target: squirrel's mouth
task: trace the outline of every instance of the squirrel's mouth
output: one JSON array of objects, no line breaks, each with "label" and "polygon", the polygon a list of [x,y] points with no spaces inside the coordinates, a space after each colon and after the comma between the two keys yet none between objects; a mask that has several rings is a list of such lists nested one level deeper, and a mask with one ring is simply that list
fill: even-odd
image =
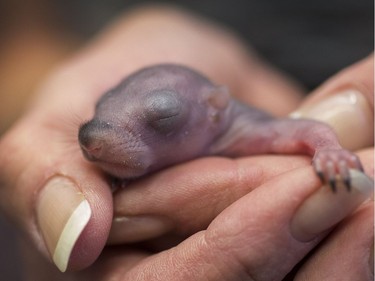
[{"label": "squirrel's mouth", "polygon": [[131,165],[114,163],[106,162],[98,162],[97,164],[106,172],[111,175],[117,178],[123,179],[127,179],[139,177],[147,173],[148,169],[148,167],[144,165],[141,164],[137,165],[138,164]]}]

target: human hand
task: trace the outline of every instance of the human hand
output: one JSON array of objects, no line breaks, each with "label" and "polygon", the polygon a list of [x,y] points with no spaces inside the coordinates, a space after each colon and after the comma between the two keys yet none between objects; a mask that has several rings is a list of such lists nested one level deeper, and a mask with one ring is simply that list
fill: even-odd
[{"label": "human hand", "polygon": [[[219,29],[210,24],[177,11],[166,8],[153,8],[139,11],[129,15],[110,28],[97,40],[52,75],[39,92],[34,102],[26,113],[0,140],[0,180],[1,184],[0,205],[2,209],[17,225],[39,250],[42,254],[55,262],[61,270],[72,270],[85,268],[96,259],[106,243],[112,220],[112,196],[106,177],[94,167],[83,159],[77,144],[76,133],[79,123],[91,115],[96,101],[101,94],[118,83],[122,78],[131,72],[146,65],[164,62],[184,63],[205,73],[213,80],[226,85],[241,98],[280,115],[290,110],[297,103],[299,90],[297,86],[272,70],[246,51],[242,44],[230,33]],[[269,106],[268,99],[276,92],[281,93],[277,98],[277,107]],[[71,115],[78,115],[78,123]],[[254,96],[245,94],[254,90]]]},{"label": "human hand", "polygon": [[[206,242],[212,230],[216,235],[215,239],[219,241],[221,252],[216,249],[205,250],[216,253],[217,259],[210,264],[215,268],[223,257],[237,251],[248,258],[252,257],[256,261],[262,261],[266,257],[275,259],[276,265],[272,266],[266,262],[252,263],[241,260],[240,264],[248,270],[246,277],[258,280],[279,280],[289,271],[281,269],[290,261],[294,266],[308,251],[301,253],[295,243],[293,246],[282,240],[285,228],[299,242],[308,241],[304,246],[311,243],[315,245],[314,253],[303,259],[298,266],[285,280],[373,280],[373,200],[367,200],[354,212],[350,214],[359,204],[357,195],[346,192],[344,188],[339,189],[338,194],[327,193],[327,189],[320,188],[318,183],[306,198],[294,197],[300,185],[308,189],[308,176],[302,172],[309,163],[304,159],[293,157],[258,156],[233,160],[223,159],[204,159],[174,167],[143,181],[135,183],[128,188],[120,191],[115,196],[115,219],[110,238],[112,243],[129,243],[172,232],[174,240],[168,235],[143,245],[150,250],[160,250],[161,241],[170,240],[179,242],[191,234],[203,235]],[[373,56],[369,57],[350,67],[332,78],[312,94],[293,116],[315,118],[332,125],[347,148],[358,149],[358,154],[364,164],[365,171],[373,180],[373,101],[372,97],[373,89]],[[290,221],[279,224],[277,217],[289,207],[285,197],[293,197],[299,205]],[[341,219],[343,219],[324,241],[317,244],[312,243],[313,234],[328,229]],[[227,266],[221,271],[223,280],[237,280],[224,275],[236,272],[233,266]],[[183,277],[189,280],[204,279],[193,272]],[[272,205],[273,200],[279,204],[286,203],[283,207],[266,209]],[[367,187],[368,195],[372,193],[373,181],[369,181]],[[250,198],[262,192],[261,198],[251,203]],[[283,178],[292,187],[288,192],[283,184]],[[232,234],[224,238],[219,236],[230,229]],[[250,218],[236,220],[240,215],[248,214]],[[272,220],[277,230],[267,228]],[[305,177],[305,181],[293,182],[301,176]],[[241,208],[239,203],[247,200],[247,204]],[[282,248],[286,245],[290,246],[287,253]],[[206,265],[211,262],[199,260]],[[243,226],[242,232],[238,229],[239,225]],[[286,259],[281,261],[278,255],[282,256]],[[181,249],[181,243],[174,250]],[[353,138],[353,129],[357,130]],[[187,244],[190,238],[182,242]],[[297,236],[296,229],[301,231]]]},{"label": "human hand", "polygon": [[[334,127],[343,145],[347,148],[357,150],[365,165],[365,172],[374,179],[374,137],[374,95],[374,87],[373,54],[359,62],[345,69],[330,79],[313,93],[309,97],[299,109],[291,116],[317,119],[327,123]],[[354,213],[341,222],[325,241],[314,253],[299,271],[295,280],[372,280],[374,272],[373,243],[374,238],[373,221],[373,199],[365,203]],[[369,266],[372,272],[369,272]]]},{"label": "human hand", "polygon": [[[313,176],[307,159],[303,157],[285,157],[265,156],[248,159],[231,160],[218,158],[202,159],[167,170],[118,193],[115,197],[116,212],[121,217],[149,214],[168,218],[152,229],[127,233],[126,239],[153,237],[172,230],[174,241],[185,241],[170,250],[171,238],[162,237],[147,244],[108,248],[95,265],[80,273],[63,275],[62,279],[71,278],[105,280],[115,276],[132,281],[135,277],[160,276],[165,280],[198,280],[206,277],[210,280],[232,280],[239,276],[251,273],[254,277],[265,278],[279,277],[286,274],[291,267],[318,242],[320,236],[308,243],[302,242],[298,231],[287,228],[299,205],[320,186]],[[38,183],[60,173],[74,180],[89,203],[91,215],[69,261],[69,269],[78,269],[86,266],[93,261],[104,245],[111,217],[112,202],[105,178],[96,170],[83,160],[76,149],[69,149],[73,142],[50,144],[51,140],[63,140],[66,134],[72,134],[72,127],[59,125],[49,120],[67,120],[66,105],[88,118],[98,96],[137,66],[143,64],[160,62],[164,60],[143,49],[136,51],[151,57],[133,55],[134,49],[127,40],[138,34],[117,36],[123,31],[119,28],[93,46],[90,52],[86,50],[82,56],[67,66],[51,80],[30,112],[5,138],[1,146],[1,155],[6,157],[8,149],[14,147],[18,153],[4,163],[1,179],[5,182],[1,205],[19,224],[28,233],[40,226],[40,219],[34,217],[34,208],[38,211],[43,200],[56,205],[61,210],[55,198],[49,198]],[[238,77],[242,59],[225,50],[232,49],[236,55],[244,53],[236,48],[229,48],[224,44],[208,45],[205,40],[207,50],[201,52],[205,63],[189,52],[192,46],[187,45],[185,50],[169,60],[186,63],[211,75],[213,80],[229,85],[241,85],[236,92],[245,99],[252,99],[262,107],[262,96],[248,97],[243,89],[257,88],[249,82],[248,76]],[[285,113],[297,99],[288,95],[288,89],[296,89],[288,83],[282,83],[289,102],[282,103],[285,108],[279,114]],[[122,242],[115,236],[128,228],[120,218],[111,235],[112,243]],[[126,65],[118,61],[124,54],[123,45],[129,46],[130,59]],[[41,233],[37,231],[32,235],[35,242],[46,252]],[[354,200],[354,204],[337,217],[337,212],[332,215],[336,220],[340,219],[359,203]],[[161,54],[169,53],[165,38],[161,38]],[[258,69],[251,74],[262,73],[263,82],[267,81],[265,68]],[[111,73],[106,77],[96,71],[99,64],[103,73]],[[185,240],[192,233],[205,229],[208,225],[208,230],[200,232]],[[243,268],[235,262],[245,262],[247,267]],[[280,92],[280,87],[275,87],[270,93]],[[362,200],[363,196],[359,193],[352,197]],[[265,217],[275,223],[265,225]],[[274,256],[270,263],[258,264]],[[188,43],[201,44],[201,38]],[[202,169],[207,169],[206,177],[202,177]],[[264,102],[271,112],[276,109]],[[228,73],[224,72],[220,64],[224,64]],[[253,65],[246,60],[246,69]],[[148,222],[141,215],[139,222]],[[275,73],[270,72],[269,79],[274,78]],[[242,228],[228,227],[228,224],[236,225]],[[210,237],[211,243],[205,243],[206,237]],[[193,271],[185,272],[187,268],[197,268]],[[222,59],[218,66],[216,55]],[[28,135],[34,135],[35,139],[27,139]],[[233,202],[232,207],[220,212]],[[221,237],[223,244],[215,242]],[[32,152],[28,151],[29,146],[35,148]],[[229,232],[238,230],[238,235]],[[18,174],[23,174],[18,182]],[[211,41],[217,43],[218,37]],[[289,260],[284,259],[287,252]],[[36,207],[32,201],[36,198]]]},{"label": "human hand", "polygon": [[[290,268],[299,262],[299,268],[294,270],[285,280],[293,279],[298,280],[371,280],[373,273],[373,254],[371,250],[373,246],[373,200],[367,200],[354,212],[350,214],[361,202],[357,194],[343,192],[343,187],[337,195],[318,188],[319,184],[315,183],[315,187],[305,199],[297,196],[295,190],[291,191],[286,190],[286,185],[299,186],[309,189],[307,182],[296,182],[292,179],[310,178],[314,175],[303,175],[303,166],[310,164],[303,159],[294,157],[262,156],[232,160],[213,158],[198,160],[169,169],[147,179],[133,184],[115,195],[115,217],[110,240],[112,244],[137,242],[156,236],[162,237],[142,245],[150,251],[158,251],[171,248],[171,243],[177,247],[164,252],[176,258],[169,266],[173,269],[180,261],[175,253],[182,249],[187,257],[191,252],[177,243],[184,240],[183,244],[189,244],[194,236],[203,236],[206,244],[221,245],[216,249],[207,249],[203,246],[198,250],[192,246],[190,250],[203,251],[195,254],[194,262],[202,258],[206,267],[199,267],[204,273],[209,274],[209,266],[220,268],[220,259],[236,251],[246,253],[249,260],[241,260],[240,264],[248,270],[246,277],[250,276],[257,280],[279,280],[289,271],[282,267],[291,261]],[[373,127],[372,96],[372,55],[335,76],[313,93],[303,106],[291,115],[311,118],[318,117],[320,121],[327,122],[335,128],[346,147],[360,149],[358,153],[364,163],[366,173],[373,178],[373,139],[371,131]],[[301,242],[315,246],[314,254],[300,262],[300,260],[308,251],[287,243],[282,239],[284,233],[280,229],[290,231],[290,236]],[[289,205],[287,198],[292,197],[300,203],[293,216],[279,225],[278,214],[284,214]],[[224,275],[236,272],[232,264],[220,272],[221,276],[208,280],[235,280],[235,277]],[[319,232],[330,228],[341,219],[343,219],[324,241],[317,244],[312,242],[315,233],[315,243],[319,241]],[[193,271],[188,273],[181,279],[188,280],[204,279]],[[205,259],[213,251],[217,258],[208,263]],[[366,193],[372,194],[373,182],[369,180]],[[168,279],[179,278],[177,272],[171,275],[161,275]],[[263,259],[274,258],[276,263],[273,267]],[[208,242],[211,232],[215,232],[215,240],[220,242]],[[125,281],[132,273],[131,269],[127,274],[122,275]],[[351,134],[353,129],[359,130],[354,138]],[[269,221],[273,222],[275,229],[269,229]],[[250,216],[246,219],[237,218],[245,214]],[[222,232],[232,231],[228,238]],[[249,200],[245,206],[240,207],[240,203]],[[174,235],[160,236],[164,233],[171,233]],[[251,201],[251,196],[258,197],[255,201]],[[183,268],[177,267],[178,272],[183,272]],[[195,233],[199,233],[185,240],[185,238]],[[279,180],[285,177],[285,183]],[[251,236],[251,242],[245,239]],[[351,84],[351,89],[344,88]],[[287,244],[291,248],[283,248]],[[342,266],[350,263],[350,267]],[[188,265],[182,262],[182,267]],[[242,270],[237,270],[239,276]],[[264,195],[257,196],[258,192]]]}]

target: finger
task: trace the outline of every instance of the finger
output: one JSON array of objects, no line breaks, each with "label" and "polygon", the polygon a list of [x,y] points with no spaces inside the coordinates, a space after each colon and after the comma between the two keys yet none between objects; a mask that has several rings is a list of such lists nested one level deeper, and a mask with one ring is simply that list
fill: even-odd
[{"label": "finger", "polygon": [[240,199],[226,209],[210,224],[206,230],[196,233],[177,246],[143,260],[130,271],[124,274],[124,280],[135,280],[141,276],[146,280],[152,280],[157,277],[166,280],[235,280],[239,279],[264,280],[281,280],[318,242],[330,228],[350,213],[367,198],[372,191],[372,183],[363,174],[357,173],[354,177],[353,194],[349,195],[345,190],[338,196],[333,194],[327,189],[319,188],[319,182],[315,179],[311,168],[302,168],[281,175],[268,182]]},{"label": "finger", "polygon": [[[239,279],[264,280],[281,280],[302,257],[312,249],[322,238],[329,228],[345,217],[372,192],[372,186],[362,174],[354,177],[354,190],[350,197],[346,191],[334,196],[328,189],[319,188],[320,182],[314,178],[312,168],[302,168],[279,176],[246,195],[226,209],[210,224],[208,228],[193,235],[175,247],[152,255],[126,247],[112,247],[108,248],[93,267],[79,273],[79,280],[157,280],[235,280]],[[356,187],[366,185],[363,189]]]},{"label": "finger", "polygon": [[374,84],[373,55],[370,56],[338,73],[330,79],[314,92],[310,96],[303,105],[290,115],[295,118],[311,118],[325,122],[331,125],[335,130],[343,146],[349,149],[359,149],[373,145],[374,141],[374,113],[373,109],[374,105],[374,100],[373,96],[374,90]]},{"label": "finger", "polygon": [[27,276],[27,280],[47,280],[92,281],[96,281],[123,280],[124,273],[130,270],[139,262],[144,259],[151,255],[144,251],[135,249],[134,247],[106,247],[94,264],[86,269],[79,271],[61,272],[54,266],[46,261],[44,257],[40,255],[30,243],[21,243],[21,251],[23,263],[23,276]]},{"label": "finger", "polygon": [[373,201],[370,201],[341,223],[338,228],[333,231],[323,244],[316,249],[314,253],[300,269],[294,280],[298,281],[305,280],[373,280],[374,275],[373,268],[374,264],[373,259],[373,242],[374,238],[373,221]]},{"label": "finger", "polygon": [[[373,198],[370,200],[366,201],[358,210],[339,224],[338,228],[334,230],[324,242],[315,250],[313,255],[303,265],[298,272],[294,280],[320,280],[325,279],[329,280],[333,279],[342,280],[373,280],[373,268],[374,264],[373,259],[373,246],[374,236],[373,221],[374,217],[373,208]],[[359,152],[359,155],[367,168],[368,174],[372,174],[373,179],[374,161],[374,149],[368,149]],[[350,266],[343,267],[343,263]]]},{"label": "finger", "polygon": [[75,149],[68,149],[60,137],[64,134],[42,125],[31,116],[14,127],[2,140],[0,145],[1,173],[0,205],[10,218],[28,235],[42,252],[62,271],[69,269],[78,269],[88,266],[96,259],[104,246],[110,227],[110,223],[112,216],[112,200],[110,191],[104,178],[95,170],[84,162]]},{"label": "finger", "polygon": [[[1,206],[25,232],[30,234],[39,248],[55,262],[61,270],[82,268],[93,262],[102,248],[111,223],[112,205],[107,184],[100,173],[84,162],[77,149],[67,149],[62,140],[66,135],[75,137],[75,128],[66,128],[60,123],[65,121],[72,111],[75,114],[79,113],[81,119],[89,118],[93,113],[95,102],[100,95],[115,85],[128,74],[136,69],[153,63],[168,62],[183,63],[200,70],[219,83],[233,85],[237,84],[237,73],[241,73],[243,62],[248,62],[248,54],[242,44],[230,32],[222,31],[207,23],[177,11],[161,8],[135,12],[111,27],[79,54],[54,74],[43,87],[26,116],[2,139],[0,147],[1,171],[0,179],[2,183],[1,196]],[[185,34],[186,40],[181,40],[181,34]],[[201,52],[190,52],[194,48]],[[72,147],[77,144],[73,140]],[[197,33],[197,27],[201,32]]]},{"label": "finger", "polygon": [[305,157],[260,156],[235,160],[216,157],[199,159],[162,171],[143,180],[134,182],[114,194],[114,217],[109,242],[113,244],[138,241],[156,237],[171,231],[176,234],[186,236],[206,228],[213,219],[224,209],[238,199],[273,177],[279,174],[298,167],[309,165],[310,161]]},{"label": "finger", "polygon": [[[114,218],[109,239],[109,244],[128,243],[158,237],[166,233],[171,233],[186,236],[206,228],[215,217],[230,204],[276,176],[299,167],[310,166],[310,161],[307,157],[289,156],[273,156],[269,155],[237,159],[214,158],[200,159],[174,167],[153,175],[146,179],[132,183],[123,189],[117,191],[114,195]],[[367,175],[373,176],[373,159],[371,151],[365,150],[359,154]]]}]

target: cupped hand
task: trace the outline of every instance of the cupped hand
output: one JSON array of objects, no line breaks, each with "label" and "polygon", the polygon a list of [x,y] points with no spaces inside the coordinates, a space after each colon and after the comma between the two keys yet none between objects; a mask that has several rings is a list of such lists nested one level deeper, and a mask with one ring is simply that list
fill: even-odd
[{"label": "cupped hand", "polygon": [[[272,92],[283,90],[283,94],[279,96],[278,108],[273,111],[279,114],[287,112],[297,103],[299,90],[295,84],[262,65],[254,55],[248,53],[240,41],[232,34],[209,23],[180,11],[164,7],[142,8],[121,18],[63,66],[56,70],[38,92],[34,101],[24,115],[0,140],[0,204],[1,208],[41,253],[56,264],[61,271],[82,269],[90,265],[96,260],[106,243],[112,220],[113,212],[112,195],[107,178],[93,166],[83,159],[77,143],[77,131],[80,124],[91,117],[96,102],[100,95],[117,84],[130,73],[146,65],[164,62],[182,63],[200,70],[218,83],[226,85],[245,99],[254,99],[254,103],[267,108],[267,100]],[[259,82],[266,84],[265,89],[250,97],[245,93],[253,88],[260,88]],[[267,73],[274,83],[266,83],[267,76],[262,73]]]},{"label": "cupped hand", "polygon": [[[44,270],[52,266],[44,264],[43,278],[106,280],[280,280],[314,248],[336,223],[348,215],[372,193],[372,181],[359,174],[354,174],[353,192],[333,194],[329,189],[321,187],[310,166],[310,159],[300,156],[262,156],[232,160],[214,157],[185,163],[133,183],[125,189],[116,191],[113,204],[108,182],[103,174],[84,160],[79,151],[75,135],[78,125],[72,115],[78,115],[81,122],[90,118],[97,98],[132,71],[145,65],[162,62],[179,62],[198,69],[219,83],[227,85],[239,98],[280,115],[285,114],[297,105],[299,88],[249,55],[233,36],[197,19],[170,9],[153,9],[137,12],[121,20],[55,74],[45,85],[29,112],[3,138],[0,145],[1,169],[1,207],[14,220],[45,256],[53,260],[60,269],[80,269],[88,266],[96,259],[106,242],[111,224],[113,209],[115,216],[109,242],[118,245],[107,247],[96,263],[84,271],[62,275],[52,270],[49,277]],[[338,230],[346,225],[367,227],[371,203],[366,203],[343,223],[330,240],[341,239]],[[359,153],[368,173],[373,161],[368,149]],[[299,273],[302,277],[311,275],[308,261]],[[318,254],[310,259],[312,265],[323,260],[322,268],[328,264]],[[321,252],[329,242],[317,248]],[[367,266],[361,274],[370,274]],[[274,103],[268,102],[271,95]],[[38,256],[32,251],[33,259]]]},{"label": "cupped hand", "polygon": [[[328,191],[327,187],[320,188],[319,182],[311,182],[316,175],[308,174],[310,161],[304,157],[292,156],[254,156],[234,160],[219,158],[209,158],[197,160],[168,169],[143,180],[133,183],[125,189],[117,191],[114,196],[115,216],[109,243],[132,245],[136,242],[151,239],[141,244],[146,250],[158,253],[152,260],[159,263],[159,251],[171,260],[164,261],[169,269],[181,264],[172,274],[158,271],[155,264],[148,265],[157,271],[145,274],[151,279],[159,274],[169,280],[239,280],[250,278],[254,280],[280,280],[289,272],[285,280],[373,280],[373,200],[367,200],[373,192],[373,180],[358,183],[359,194],[346,192],[344,187],[339,187],[337,195]],[[373,56],[369,57],[337,74],[319,88],[291,115],[295,118],[314,118],[332,125],[346,148],[356,149],[364,165],[366,174],[373,179],[373,96]],[[210,266],[199,268],[202,272],[184,272],[186,264],[179,259],[182,250],[184,257],[194,254],[193,262]],[[197,235],[204,240],[197,249],[190,244]],[[118,273],[125,280],[137,271]],[[216,270],[218,275],[211,277],[210,270]],[[304,190],[303,196],[298,195],[299,189]],[[243,270],[234,267],[239,262]],[[196,268],[196,264],[192,263],[188,268]],[[313,254],[305,255],[314,247]],[[264,259],[274,260],[273,265]],[[327,234],[323,242],[318,241]],[[213,252],[214,258],[207,253]],[[351,265],[343,268],[344,263]],[[192,254],[189,250],[199,252]],[[232,253],[238,253],[241,258]],[[146,262],[139,263],[148,266]],[[364,201],[362,205],[354,211]]]}]

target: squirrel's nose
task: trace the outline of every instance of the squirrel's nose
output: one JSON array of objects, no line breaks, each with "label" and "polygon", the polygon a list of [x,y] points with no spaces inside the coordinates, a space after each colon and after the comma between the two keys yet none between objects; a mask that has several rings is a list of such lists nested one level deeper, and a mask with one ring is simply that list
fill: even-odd
[{"label": "squirrel's nose", "polygon": [[80,145],[84,155],[88,160],[93,161],[100,158],[103,150],[103,142],[104,144],[103,136],[105,136],[107,130],[113,128],[109,123],[98,121],[94,119],[82,125],[79,130],[78,137]]}]

